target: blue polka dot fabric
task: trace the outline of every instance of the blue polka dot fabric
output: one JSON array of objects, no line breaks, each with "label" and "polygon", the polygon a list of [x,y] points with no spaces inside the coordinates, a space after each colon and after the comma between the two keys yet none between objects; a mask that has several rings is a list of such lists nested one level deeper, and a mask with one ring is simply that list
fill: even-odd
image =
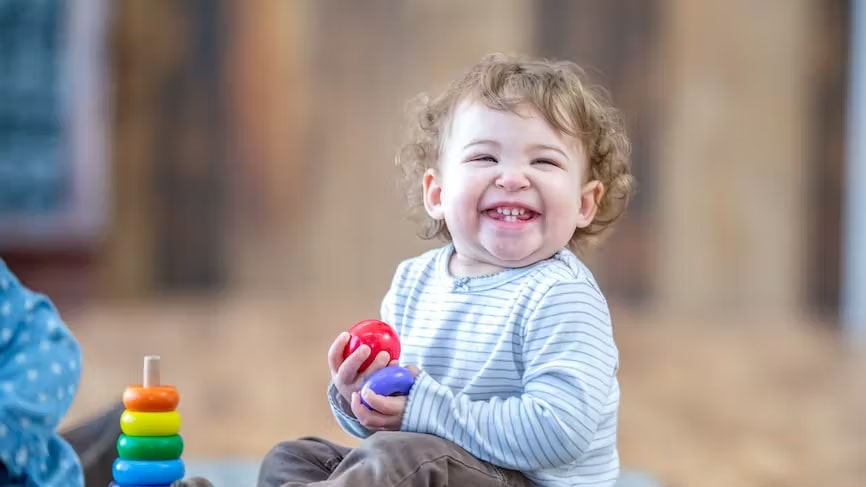
[{"label": "blue polka dot fabric", "polygon": [[12,273],[4,261],[0,258],[0,465],[0,486],[76,487],[83,486],[82,470],[77,455],[55,430],[70,406],[80,381],[80,350],[78,344],[47,297],[24,287]]}]

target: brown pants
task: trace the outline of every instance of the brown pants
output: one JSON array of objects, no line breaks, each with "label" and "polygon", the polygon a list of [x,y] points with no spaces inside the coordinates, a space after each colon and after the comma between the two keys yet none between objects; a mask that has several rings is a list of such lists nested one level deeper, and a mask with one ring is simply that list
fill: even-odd
[{"label": "brown pants", "polygon": [[503,469],[479,460],[452,442],[430,435],[414,433],[385,431],[373,434],[354,449],[341,446],[319,438],[307,438],[278,444],[266,455],[260,467],[258,487],[288,487],[306,485],[325,487],[349,486],[354,487],[435,487],[446,486],[499,487],[503,486],[532,487],[531,483],[519,472]]}]

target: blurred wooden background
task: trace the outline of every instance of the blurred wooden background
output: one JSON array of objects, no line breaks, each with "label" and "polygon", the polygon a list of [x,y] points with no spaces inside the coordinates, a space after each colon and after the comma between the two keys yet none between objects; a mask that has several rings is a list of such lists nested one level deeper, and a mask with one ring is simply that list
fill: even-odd
[{"label": "blurred wooden background", "polygon": [[572,59],[586,66],[593,78],[607,87],[626,117],[634,142],[634,164],[641,190],[617,233],[591,264],[613,299],[652,310],[701,316],[716,313],[787,315],[833,310],[838,289],[839,191],[841,160],[847,2],[794,1],[781,3],[657,1],[573,2],[558,0],[507,2],[265,2],[121,2],[117,11],[114,56],[116,67],[116,218],[111,237],[98,252],[106,290],[133,297],[168,288],[290,293],[327,291],[376,298],[398,260],[428,245],[414,238],[414,226],[404,221],[391,160],[400,138],[406,100],[417,92],[439,89],[460,70],[489,51],[518,51]]},{"label": "blurred wooden background", "polygon": [[[653,312],[706,316],[715,313],[798,315],[805,312],[833,315],[838,297],[840,186],[842,166],[848,0],[696,3],[680,0],[590,2],[559,0],[483,2],[352,2],[198,1],[119,2],[113,5],[108,50],[113,87],[111,105],[111,224],[86,252],[71,260],[73,273],[90,272],[93,295],[132,298],[168,292],[327,292],[377,297],[398,260],[433,244],[419,242],[401,207],[391,160],[400,140],[406,100],[417,92],[438,90],[465,66],[491,51],[515,51],[576,60],[608,90],[625,115],[634,144],[634,165],[641,189],[616,234],[590,262],[612,299]],[[28,253],[7,248],[10,259],[27,262]]]},{"label": "blurred wooden background", "polygon": [[356,320],[374,315],[397,262],[435,244],[418,240],[405,218],[392,161],[402,133],[406,101],[417,92],[440,90],[452,77],[490,51],[512,51],[573,59],[610,91],[631,132],[640,191],[613,238],[589,262],[611,301],[623,360],[622,452],[624,464],[654,472],[671,485],[861,485],[865,476],[864,362],[836,330],[849,0],[692,1],[688,0],[523,0],[433,1],[123,0],[112,4],[106,51],[112,80],[110,123],[111,222],[89,247],[38,249],[0,244],[0,252],[25,281],[55,298],[85,348],[84,384],[68,422],[74,423],[116,399],[129,380],[137,380],[141,354],[160,353],[184,394],[186,432],[190,455],[260,457],[275,440],[315,433],[348,442],[324,409],[322,354],[335,334]]}]

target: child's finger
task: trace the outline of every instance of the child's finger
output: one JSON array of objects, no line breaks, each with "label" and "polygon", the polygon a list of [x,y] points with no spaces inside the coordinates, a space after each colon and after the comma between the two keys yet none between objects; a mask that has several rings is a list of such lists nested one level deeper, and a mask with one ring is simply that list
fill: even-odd
[{"label": "child's finger", "polygon": [[343,332],[339,334],[331,345],[328,351],[328,361],[330,370],[332,375],[338,371],[339,367],[343,361],[343,351],[351,336],[347,332]]},{"label": "child's finger", "polygon": [[382,415],[387,416],[399,417],[402,416],[406,403],[406,396],[400,396],[390,397],[377,394],[368,388],[363,388],[361,392],[365,401],[378,412]]},{"label": "child's finger", "polygon": [[351,397],[350,406],[352,412],[361,424],[366,428],[370,430],[374,430],[379,429],[374,425],[375,419],[372,411],[370,410],[360,402],[360,396],[359,392],[353,392]]},{"label": "child's finger", "polygon": [[350,384],[356,381],[358,374],[358,370],[365,360],[369,357],[371,350],[369,346],[365,345],[362,345],[346,358],[339,367],[337,373],[338,380],[344,384]]},{"label": "child's finger", "polygon": [[352,395],[351,408],[353,413],[360,423],[366,428],[370,430],[377,431],[384,429],[391,422],[390,418],[375,411],[369,409],[360,402],[360,393],[354,392]]},{"label": "child's finger", "polygon": [[380,351],[374,360],[368,368],[360,375],[359,380],[364,381],[372,374],[377,371],[386,366],[390,358],[390,354],[385,351]]}]

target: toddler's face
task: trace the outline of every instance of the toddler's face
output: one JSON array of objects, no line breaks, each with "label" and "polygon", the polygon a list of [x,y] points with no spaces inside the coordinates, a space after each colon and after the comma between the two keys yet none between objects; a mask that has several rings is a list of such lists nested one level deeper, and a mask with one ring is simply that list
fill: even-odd
[{"label": "toddler's face", "polygon": [[603,187],[596,181],[586,183],[587,158],[580,142],[553,129],[531,105],[520,105],[518,114],[489,108],[481,103],[469,101],[457,106],[437,170],[429,170],[424,177],[425,205],[431,217],[445,220],[456,250],[451,266],[451,272],[460,275],[475,275],[493,272],[508,267],[522,267],[550,257],[568,243],[576,228],[588,225],[592,221]]}]

